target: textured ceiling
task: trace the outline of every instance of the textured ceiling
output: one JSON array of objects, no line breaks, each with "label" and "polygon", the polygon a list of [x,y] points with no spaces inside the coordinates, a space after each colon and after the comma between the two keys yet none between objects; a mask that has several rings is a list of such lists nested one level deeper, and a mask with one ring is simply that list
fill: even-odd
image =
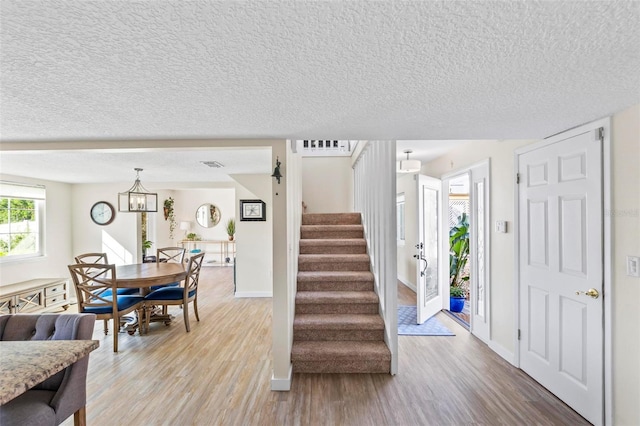
[{"label": "textured ceiling", "polygon": [[640,3],[635,1],[401,1],[309,1],[263,2],[179,1],[40,1],[0,0],[0,141],[197,138],[385,139],[491,139],[543,137],[608,115],[640,101]]},{"label": "textured ceiling", "polygon": [[[195,184],[199,187],[211,186],[221,182],[231,182],[230,174],[271,174],[271,148],[259,149],[157,150],[140,150],[26,151],[0,152],[0,171],[5,174],[70,183],[134,182],[136,174],[133,168],[144,168],[140,174],[141,182],[149,188],[174,188],[186,183]],[[223,168],[213,168],[201,163],[204,161],[216,161],[222,164]],[[151,181],[156,185],[148,185]]]}]

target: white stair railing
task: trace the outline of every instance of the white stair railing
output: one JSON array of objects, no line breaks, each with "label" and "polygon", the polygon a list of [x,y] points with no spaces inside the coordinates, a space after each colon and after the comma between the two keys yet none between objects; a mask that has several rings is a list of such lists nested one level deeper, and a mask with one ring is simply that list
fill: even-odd
[{"label": "white stair railing", "polygon": [[397,306],[396,207],[396,186],[395,141],[369,141],[360,152],[353,164],[354,176],[354,206],[356,211],[361,213],[368,250],[371,260],[371,269],[374,275],[375,289],[380,301],[380,312],[385,324],[385,340],[391,352],[391,374],[396,374],[398,367]]}]

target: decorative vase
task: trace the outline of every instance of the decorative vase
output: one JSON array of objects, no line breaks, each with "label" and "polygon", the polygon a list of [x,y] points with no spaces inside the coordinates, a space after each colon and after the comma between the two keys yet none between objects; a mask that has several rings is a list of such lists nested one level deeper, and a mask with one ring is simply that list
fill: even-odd
[{"label": "decorative vase", "polygon": [[167,220],[169,216],[170,210],[169,208],[165,207],[163,208],[164,214],[164,219]]},{"label": "decorative vase", "polygon": [[234,241],[234,237],[233,235],[229,235],[228,237],[229,241]]},{"label": "decorative vase", "polygon": [[465,299],[464,297],[450,297],[450,311],[458,313],[463,311],[464,307]]}]

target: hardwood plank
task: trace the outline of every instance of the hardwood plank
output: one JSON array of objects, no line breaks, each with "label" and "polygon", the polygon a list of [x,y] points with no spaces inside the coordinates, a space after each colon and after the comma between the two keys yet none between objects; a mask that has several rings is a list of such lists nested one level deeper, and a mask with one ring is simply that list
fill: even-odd
[{"label": "hardwood plank", "polygon": [[[270,385],[272,367],[271,352],[271,299],[237,299],[233,298],[232,267],[209,267],[202,269],[198,301],[201,321],[197,322],[191,312],[191,333],[185,332],[180,307],[171,307],[170,312],[177,318],[169,327],[153,322],[147,335],[121,333],[119,353],[112,353],[112,336],[103,336],[101,322],[97,322],[93,339],[102,341],[100,347],[91,354],[87,384],[87,425],[139,424],[156,425],[294,425],[314,424],[337,425],[445,425],[455,424],[556,425],[579,425],[588,423],[523,372],[511,366],[445,314],[437,314],[440,321],[456,333],[455,337],[427,336],[399,336],[399,373],[395,376],[380,374],[294,374],[291,392],[271,392]],[[73,425],[72,416],[62,424]]]}]

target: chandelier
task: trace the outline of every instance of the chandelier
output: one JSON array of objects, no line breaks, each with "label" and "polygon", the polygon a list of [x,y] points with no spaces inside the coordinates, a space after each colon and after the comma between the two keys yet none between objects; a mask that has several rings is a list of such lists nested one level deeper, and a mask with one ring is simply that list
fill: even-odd
[{"label": "chandelier", "polygon": [[136,174],[136,179],[132,187],[125,192],[118,193],[118,211],[123,212],[157,212],[157,193],[152,193],[144,188],[140,181],[139,174],[143,169],[139,168],[135,168]]}]

